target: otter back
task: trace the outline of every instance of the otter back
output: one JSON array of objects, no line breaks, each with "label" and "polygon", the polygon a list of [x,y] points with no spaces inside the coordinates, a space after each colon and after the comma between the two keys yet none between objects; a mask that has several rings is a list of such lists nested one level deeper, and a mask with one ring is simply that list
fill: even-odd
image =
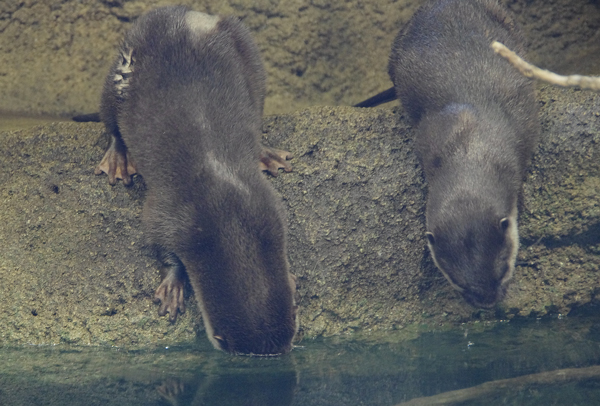
[{"label": "otter back", "polygon": [[503,59],[494,54],[490,45],[495,39],[522,53],[524,49],[521,35],[508,14],[494,0],[434,0],[422,6],[395,39],[389,63],[389,72],[398,96],[411,119],[417,126],[416,145],[429,187],[426,213],[428,243],[435,263],[454,287],[461,291],[466,300],[475,306],[490,307],[503,298],[507,281],[512,277],[518,248],[517,205],[527,165],[539,135],[538,108],[530,81],[522,76]]}]

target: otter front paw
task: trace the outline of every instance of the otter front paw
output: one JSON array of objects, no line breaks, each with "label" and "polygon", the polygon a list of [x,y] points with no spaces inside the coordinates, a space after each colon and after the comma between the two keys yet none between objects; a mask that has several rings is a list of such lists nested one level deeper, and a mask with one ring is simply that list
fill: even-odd
[{"label": "otter front paw", "polygon": [[163,281],[156,291],[154,301],[156,303],[161,303],[158,312],[159,316],[164,316],[169,312],[169,320],[172,322],[176,321],[178,310],[181,314],[185,313],[184,294],[184,284],[178,279],[167,276]]},{"label": "otter front paw", "polygon": [[260,155],[260,161],[259,166],[262,171],[266,171],[273,176],[278,176],[278,170],[282,169],[286,172],[291,172],[292,168],[291,164],[286,161],[292,159],[292,155],[289,152],[268,147],[263,145]]}]

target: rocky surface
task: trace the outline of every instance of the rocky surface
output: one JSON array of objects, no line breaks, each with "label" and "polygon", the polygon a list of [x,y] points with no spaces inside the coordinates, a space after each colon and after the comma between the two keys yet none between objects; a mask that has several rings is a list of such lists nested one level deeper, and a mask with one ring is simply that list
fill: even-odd
[{"label": "rocky surface", "polygon": [[[290,112],[313,105],[352,105],[392,85],[387,74],[387,62],[393,38],[423,0],[347,0],[343,1],[305,0],[278,1],[272,0],[229,0],[216,2],[208,0],[180,0],[175,3],[187,4],[200,11],[238,15],[249,26],[262,53],[268,74],[267,114]],[[174,3],[166,0],[2,0],[0,4],[0,111],[36,114],[68,115],[97,111],[102,84],[114,57],[116,48],[132,21],[144,12],[154,7]],[[592,0],[500,0],[512,11],[523,28],[530,45],[529,59],[543,67],[566,73],[600,73],[600,2]]]},{"label": "rocky surface", "polygon": [[[270,179],[286,204],[289,223],[289,254],[292,271],[300,278],[300,325],[305,336],[331,335],[355,331],[371,332],[395,329],[430,328],[470,321],[564,314],[598,301],[600,269],[600,94],[544,87],[539,90],[543,136],[525,185],[524,206],[520,218],[521,247],[514,279],[505,301],[493,311],[480,311],[469,306],[434,267],[427,251],[424,237],[426,185],[412,147],[413,132],[399,106],[394,109],[358,109],[347,107],[322,107],[306,109],[293,114],[265,117],[264,142],[292,151],[294,171]],[[158,265],[145,251],[139,218],[145,191],[143,180],[137,176],[133,187],[109,186],[105,176],[93,176],[93,169],[103,154],[106,142],[102,124],[56,123],[18,131],[0,132],[0,327],[0,344],[40,344],[61,343],[136,346],[192,341],[203,336],[199,313],[188,289],[187,312],[173,324],[158,316],[153,294],[160,281]]]}]

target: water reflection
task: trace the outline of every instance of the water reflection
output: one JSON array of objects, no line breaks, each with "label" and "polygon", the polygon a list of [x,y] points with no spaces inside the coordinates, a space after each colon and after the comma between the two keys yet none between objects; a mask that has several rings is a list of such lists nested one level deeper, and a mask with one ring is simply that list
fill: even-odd
[{"label": "water reflection", "polygon": [[[233,357],[215,350],[203,339],[195,346],[137,351],[106,348],[54,347],[0,348],[0,405],[117,405],[121,406],[144,405],[303,405],[349,405],[394,406],[406,401],[410,405],[426,404],[503,405],[600,404],[600,338],[600,317],[595,310],[592,315],[548,321],[529,321],[455,327],[447,331],[429,332],[412,339],[402,332],[381,334],[377,336],[306,340],[290,354],[277,358]],[[570,369],[569,375],[578,378],[544,381],[546,374],[558,369]]]},{"label": "water reflection", "polygon": [[288,406],[292,404],[297,383],[297,374],[291,370],[286,372],[237,373],[226,375],[198,375],[195,380],[187,381],[176,379],[167,379],[156,389],[163,399],[173,406],[195,406],[206,405],[237,406],[241,405],[250,406]]}]

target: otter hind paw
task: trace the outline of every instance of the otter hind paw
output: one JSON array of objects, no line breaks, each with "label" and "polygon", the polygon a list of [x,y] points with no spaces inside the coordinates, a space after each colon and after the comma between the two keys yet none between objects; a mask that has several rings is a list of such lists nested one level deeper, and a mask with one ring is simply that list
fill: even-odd
[{"label": "otter hind paw", "polygon": [[132,175],[137,173],[136,166],[127,149],[124,145],[113,139],[109,147],[100,163],[95,170],[95,174],[99,175],[105,172],[108,176],[109,185],[115,185],[118,179],[122,179],[125,186],[132,184]]}]

